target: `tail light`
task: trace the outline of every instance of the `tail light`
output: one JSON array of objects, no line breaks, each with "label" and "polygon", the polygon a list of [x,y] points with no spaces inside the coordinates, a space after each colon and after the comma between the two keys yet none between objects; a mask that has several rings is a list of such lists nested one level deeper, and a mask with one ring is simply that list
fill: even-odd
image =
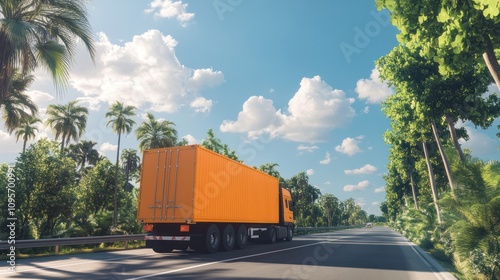
[{"label": "tail light", "polygon": [[144,224],[144,232],[149,232],[153,231],[153,225],[151,224]]},{"label": "tail light", "polygon": [[180,225],[180,232],[189,232],[190,228],[190,226],[188,225]]}]

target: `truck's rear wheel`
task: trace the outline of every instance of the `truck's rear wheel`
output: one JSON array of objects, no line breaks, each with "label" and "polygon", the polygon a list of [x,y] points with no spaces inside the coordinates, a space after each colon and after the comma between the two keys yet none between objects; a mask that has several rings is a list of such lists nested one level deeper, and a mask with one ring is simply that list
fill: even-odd
[{"label": "truck's rear wheel", "polygon": [[214,253],[218,251],[220,243],[220,231],[216,224],[212,224],[208,227],[205,239],[205,248],[206,252],[210,253]]},{"label": "truck's rear wheel", "polygon": [[286,241],[292,241],[293,237],[293,228],[290,226],[288,226],[287,230],[287,234]]},{"label": "truck's rear wheel", "polygon": [[245,249],[248,243],[248,231],[246,226],[244,225],[240,225],[238,228],[236,235],[236,240],[235,245],[237,249]]},{"label": "truck's rear wheel", "polygon": [[273,226],[270,230],[269,228],[270,232],[269,239],[269,243],[273,244],[277,242],[277,233],[275,228]]},{"label": "truck's rear wheel", "polygon": [[227,224],[229,225],[226,225],[223,231],[222,238],[221,237],[222,250],[226,251],[230,251],[233,250],[235,243],[235,232],[234,228],[231,224]]}]

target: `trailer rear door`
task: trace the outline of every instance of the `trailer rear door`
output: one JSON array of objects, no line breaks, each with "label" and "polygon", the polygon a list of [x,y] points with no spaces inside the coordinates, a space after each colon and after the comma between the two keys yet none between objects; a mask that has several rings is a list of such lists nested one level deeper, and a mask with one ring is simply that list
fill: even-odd
[{"label": "trailer rear door", "polygon": [[142,222],[165,222],[180,223],[192,221],[195,172],[195,166],[196,150],[194,146],[187,146],[183,147],[178,147],[158,149],[145,151],[143,155],[141,175],[139,206],[137,218]]}]

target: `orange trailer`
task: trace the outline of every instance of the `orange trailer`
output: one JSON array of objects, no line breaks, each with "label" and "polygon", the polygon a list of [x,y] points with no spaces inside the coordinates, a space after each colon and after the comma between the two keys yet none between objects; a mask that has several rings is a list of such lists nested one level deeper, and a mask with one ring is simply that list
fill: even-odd
[{"label": "orange trailer", "polygon": [[192,145],[149,150],[143,153],[139,199],[137,219],[144,224],[144,230],[149,233],[146,237],[146,247],[152,248],[156,252],[170,252],[174,249],[191,249],[213,252],[220,250],[240,249],[246,247],[248,240],[253,238],[267,240],[272,243],[282,239],[292,240],[294,228],[291,196],[289,191],[279,186],[279,180],[267,174],[197,145]]}]

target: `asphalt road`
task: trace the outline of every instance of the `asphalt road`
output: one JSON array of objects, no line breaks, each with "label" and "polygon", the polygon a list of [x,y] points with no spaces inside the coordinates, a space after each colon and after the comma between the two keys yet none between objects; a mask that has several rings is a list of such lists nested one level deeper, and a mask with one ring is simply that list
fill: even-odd
[{"label": "asphalt road", "polygon": [[274,244],[265,244],[253,243],[245,249],[211,254],[178,251],[170,254],[157,254],[149,249],[142,249],[25,259],[17,260],[16,272],[7,272],[7,265],[0,273],[0,279],[175,279],[367,279],[371,280],[382,279],[455,279],[451,274],[443,270],[441,266],[417,247],[395,232],[385,227],[354,229],[296,237],[290,242],[285,241]]}]

